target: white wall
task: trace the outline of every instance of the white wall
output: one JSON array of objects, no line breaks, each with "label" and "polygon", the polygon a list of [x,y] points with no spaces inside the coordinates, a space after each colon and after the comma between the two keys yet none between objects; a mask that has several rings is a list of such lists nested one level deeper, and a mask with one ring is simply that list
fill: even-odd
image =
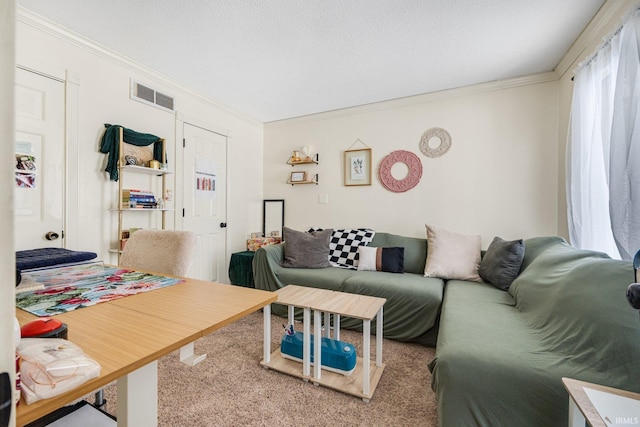
[{"label": "white wall", "polygon": [[[265,124],[264,193],[266,198],[282,198],[286,200],[286,225],[299,230],[309,226],[337,227],[363,227],[410,236],[425,237],[425,222],[462,233],[481,235],[485,248],[496,234],[507,239],[557,234],[558,86],[553,73],[516,80],[488,84]],[[401,149],[416,153],[422,162],[423,174],[420,183],[407,193],[392,193],[384,188],[377,177],[378,163],[389,153]],[[358,138],[372,148],[374,169],[373,184],[366,187],[343,187],[343,154]],[[306,169],[319,172],[319,185],[286,186],[285,182],[292,168],[284,164],[291,151],[310,144],[320,155],[320,165]],[[419,151],[421,133],[433,127],[445,128],[452,136],[452,147],[443,157],[429,159]],[[320,195],[328,195],[329,204],[318,204]]]},{"label": "white wall", "polygon": [[[229,135],[228,162],[228,223],[227,236],[229,253],[244,248],[246,235],[252,230],[261,228],[261,212],[262,188],[254,183],[261,181],[262,173],[261,165],[263,125],[203,98],[176,83],[138,65],[30,13],[18,8],[17,53],[19,61],[40,63],[55,67],[60,67],[77,76],[79,82],[78,153],[80,166],[78,171],[69,171],[78,176],[77,188],[70,187],[70,193],[77,192],[79,214],[77,223],[68,224],[69,242],[78,241],[76,249],[95,251],[106,261],[115,262],[115,256],[107,251],[116,245],[117,215],[108,210],[116,201],[117,183],[111,182],[103,171],[106,156],[98,151],[99,142],[104,129],[103,123],[118,124],[142,132],[155,134],[166,139],[170,167],[180,173],[179,165],[175,165],[176,134],[181,135],[181,129],[176,129],[176,118],[173,114],[129,99],[130,77],[174,97],[176,109],[180,118],[185,121],[193,121],[212,130]],[[154,216],[141,216],[128,226],[159,226],[159,220],[148,220]],[[169,186],[175,187],[174,175]]]}]

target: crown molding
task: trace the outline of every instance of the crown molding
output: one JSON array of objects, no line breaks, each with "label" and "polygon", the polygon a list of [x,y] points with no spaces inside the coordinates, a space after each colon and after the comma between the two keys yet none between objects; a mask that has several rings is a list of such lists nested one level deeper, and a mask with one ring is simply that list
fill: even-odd
[{"label": "crown molding", "polygon": [[287,125],[306,121],[322,119],[328,119],[371,112],[405,107],[413,105],[428,103],[440,100],[453,98],[519,87],[558,81],[558,75],[553,71],[541,73],[507,79],[494,81],[439,91],[429,93],[383,101],[308,115],[264,123],[265,125],[274,126]]},{"label": "crown molding", "polygon": [[177,81],[165,75],[147,67],[132,59],[68,29],[19,5],[16,16],[17,22],[24,24],[85,50],[110,62],[142,75],[146,78],[152,79],[169,88],[180,92],[205,104],[223,111],[243,121],[262,126],[262,122],[239,112],[216,101],[206,97],[183,85]]}]

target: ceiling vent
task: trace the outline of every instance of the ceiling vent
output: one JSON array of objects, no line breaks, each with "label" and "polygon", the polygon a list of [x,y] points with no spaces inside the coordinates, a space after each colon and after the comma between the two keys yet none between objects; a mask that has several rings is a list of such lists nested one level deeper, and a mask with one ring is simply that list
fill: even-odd
[{"label": "ceiling vent", "polygon": [[174,112],[174,98],[158,91],[131,79],[130,98],[132,99],[170,112]]}]

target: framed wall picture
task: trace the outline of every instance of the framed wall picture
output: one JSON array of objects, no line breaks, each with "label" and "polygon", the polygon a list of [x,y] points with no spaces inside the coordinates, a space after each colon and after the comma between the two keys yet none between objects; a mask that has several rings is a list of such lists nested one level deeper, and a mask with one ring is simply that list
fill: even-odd
[{"label": "framed wall picture", "polygon": [[364,148],[366,149],[348,150],[344,151],[344,186],[356,186],[371,185],[372,180],[371,161],[371,148]]},{"label": "framed wall picture", "polygon": [[295,172],[291,172],[289,180],[289,182],[294,183],[299,182],[303,182],[307,181],[307,172],[305,171],[293,171]]}]

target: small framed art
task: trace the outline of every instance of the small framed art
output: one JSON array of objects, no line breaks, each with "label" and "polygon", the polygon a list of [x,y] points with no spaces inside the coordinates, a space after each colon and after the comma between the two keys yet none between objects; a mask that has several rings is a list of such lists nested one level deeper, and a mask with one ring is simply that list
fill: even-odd
[{"label": "small framed art", "polygon": [[289,180],[289,182],[294,183],[298,183],[307,181],[307,172],[305,171],[294,171],[296,172],[291,172]]},{"label": "small framed art", "polygon": [[344,151],[344,186],[358,186],[371,185],[371,179],[372,175],[371,166],[371,148],[364,148],[366,149],[348,150]]}]

